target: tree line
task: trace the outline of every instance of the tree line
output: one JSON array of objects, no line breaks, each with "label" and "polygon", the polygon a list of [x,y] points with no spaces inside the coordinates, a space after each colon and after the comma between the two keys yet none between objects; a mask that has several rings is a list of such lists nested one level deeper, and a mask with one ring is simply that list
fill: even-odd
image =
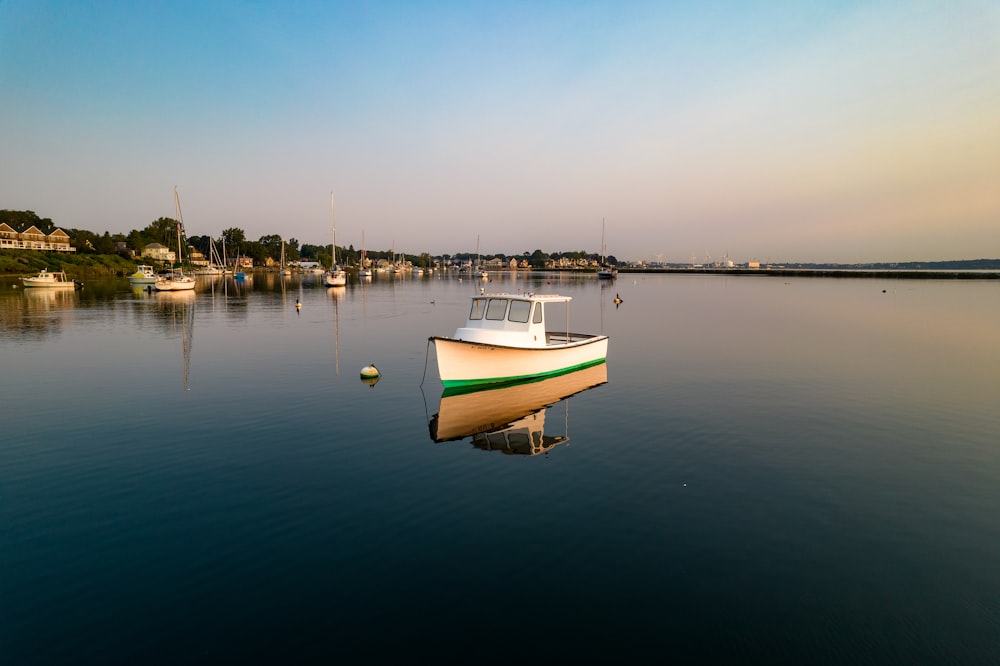
[{"label": "tree line", "polygon": [[[69,236],[71,245],[81,254],[120,254],[125,257],[140,256],[146,246],[156,242],[170,248],[177,248],[177,220],[161,216],[142,229],[134,229],[126,234],[105,232],[101,235],[88,230],[60,227],[48,218],[40,217],[32,211],[0,210],[0,223],[6,223],[16,229],[23,229],[33,225],[47,234],[59,227]],[[282,238],[278,235],[265,235],[255,241],[247,239],[244,230],[233,227],[223,230],[216,242],[217,251],[229,257],[239,256],[251,258],[255,265],[265,265],[269,259],[276,262],[280,259]],[[393,255],[392,250],[367,250],[366,255],[371,261],[403,259],[417,266],[430,267],[438,260],[462,263],[475,261],[477,254],[470,252],[433,256],[428,253]],[[533,268],[544,268],[548,261],[566,258],[573,260],[599,260],[599,255],[582,251],[546,253],[538,249],[514,255],[500,254],[486,255],[481,259],[524,260]],[[285,261],[315,261],[325,266],[332,265],[331,245],[300,244],[296,238],[285,239]],[[203,235],[187,237],[182,234],[182,242],[195,249],[207,258],[212,256],[212,237]],[[355,265],[360,264],[360,252],[350,245],[346,247],[337,246],[337,258],[342,264]],[[608,264],[617,265],[616,257],[610,256],[605,259]]]}]

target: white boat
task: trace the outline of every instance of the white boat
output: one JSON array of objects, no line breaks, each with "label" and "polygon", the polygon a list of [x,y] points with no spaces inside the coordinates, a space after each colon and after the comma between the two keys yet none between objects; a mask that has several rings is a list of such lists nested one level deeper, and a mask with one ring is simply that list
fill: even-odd
[{"label": "white boat", "polygon": [[480,239],[477,235],[477,256],[476,263],[472,270],[474,276],[481,279],[488,279],[488,272],[484,270],[481,263],[480,246]]},{"label": "white boat", "polygon": [[155,271],[152,266],[146,265],[138,265],[136,271],[128,277],[130,284],[134,286],[154,284],[157,277]]},{"label": "white boat", "polygon": [[20,277],[24,287],[39,288],[68,289],[76,289],[82,287],[82,283],[75,279],[68,277],[64,271],[50,271],[46,268],[41,270],[36,276],[24,277]]},{"label": "white boat", "polygon": [[373,274],[372,270],[368,263],[365,244],[365,234],[363,229],[362,232],[362,245],[360,259],[360,265],[358,273],[359,278],[371,278]]},{"label": "white boat", "polygon": [[602,231],[601,254],[601,258],[597,273],[598,279],[613,279],[617,277],[617,268],[605,264],[606,249],[604,232],[605,222],[602,217]]},{"label": "white boat", "polygon": [[194,290],[196,282],[194,278],[185,274],[179,269],[161,273],[154,284],[154,288],[158,291],[164,292],[169,291],[181,291]]},{"label": "white boat", "polygon": [[226,274],[225,262],[219,254],[217,249],[213,240],[209,238],[209,244],[210,262],[208,266],[201,267],[193,271],[194,274],[204,276],[221,276]]},{"label": "white boat", "polygon": [[293,272],[285,266],[285,243],[282,237],[281,242],[280,269],[278,273],[282,276],[290,276]]},{"label": "white boat", "polygon": [[176,185],[174,189],[175,209],[175,217],[177,224],[177,241],[178,245],[177,266],[172,270],[158,276],[153,287],[158,291],[179,291],[194,290],[196,282],[194,278],[184,274],[180,267],[183,261],[183,246],[182,233],[183,223],[179,203],[179,198]]},{"label": "white boat", "polygon": [[324,273],[323,278],[324,284],[328,287],[332,287],[345,286],[347,281],[346,273],[339,265],[337,258],[337,254],[335,234],[334,207],[334,196],[331,191],[331,221],[333,238],[331,259],[332,263],[331,268]]},{"label": "white boat", "polygon": [[531,380],[511,384],[466,388],[446,388],[442,395],[439,410],[429,423],[430,436],[436,443],[473,436],[473,443],[482,442],[507,453],[520,453],[535,454],[569,438],[544,436],[544,414],[547,407],[563,399],[607,382],[607,364],[601,363],[581,370],[541,380]]},{"label": "white boat", "polygon": [[[465,325],[456,329],[453,338],[433,336],[429,339],[434,342],[440,379],[445,387],[453,387],[514,381],[558,375],[605,362],[609,338],[599,334],[572,333],[568,329],[570,297],[553,294],[535,294],[483,293],[473,297],[469,316]],[[565,309],[565,326],[556,323],[558,311]]]}]

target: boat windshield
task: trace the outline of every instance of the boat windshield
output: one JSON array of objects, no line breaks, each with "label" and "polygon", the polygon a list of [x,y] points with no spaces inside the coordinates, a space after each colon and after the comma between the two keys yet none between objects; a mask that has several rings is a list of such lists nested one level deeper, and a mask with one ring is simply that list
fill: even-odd
[{"label": "boat windshield", "polygon": [[508,321],[519,323],[527,323],[528,321],[531,307],[531,302],[520,300],[513,300],[511,303],[508,316]]},{"label": "boat windshield", "polygon": [[503,320],[506,313],[508,299],[494,298],[490,298],[487,306],[486,317],[489,320]]},{"label": "boat windshield", "polygon": [[481,320],[483,317],[485,309],[485,299],[473,299],[472,303],[472,307],[469,318],[471,320]]}]

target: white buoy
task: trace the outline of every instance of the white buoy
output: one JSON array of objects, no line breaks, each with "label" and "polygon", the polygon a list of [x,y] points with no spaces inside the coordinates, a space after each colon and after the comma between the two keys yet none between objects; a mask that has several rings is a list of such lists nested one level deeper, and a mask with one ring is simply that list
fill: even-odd
[{"label": "white buoy", "polygon": [[297,297],[295,305],[296,309],[301,309],[302,306],[298,298]]},{"label": "white buoy", "polygon": [[376,378],[380,376],[380,372],[374,364],[370,364],[360,369],[360,374],[361,378],[366,379]]}]

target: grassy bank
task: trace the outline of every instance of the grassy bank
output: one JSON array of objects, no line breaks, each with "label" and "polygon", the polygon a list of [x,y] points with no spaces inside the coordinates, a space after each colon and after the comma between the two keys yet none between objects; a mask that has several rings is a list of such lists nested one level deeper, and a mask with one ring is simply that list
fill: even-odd
[{"label": "grassy bank", "polygon": [[127,275],[135,271],[137,262],[126,259],[118,255],[74,254],[25,250],[0,250],[0,274],[9,275],[35,274],[44,269],[51,271],[64,271],[73,278],[88,278],[119,275]]}]

